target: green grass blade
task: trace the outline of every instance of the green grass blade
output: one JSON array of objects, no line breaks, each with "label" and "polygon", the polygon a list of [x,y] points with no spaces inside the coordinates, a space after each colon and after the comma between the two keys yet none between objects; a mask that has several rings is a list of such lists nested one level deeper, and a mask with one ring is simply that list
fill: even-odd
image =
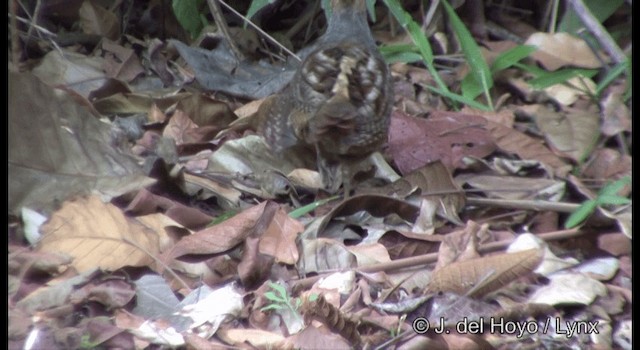
[{"label": "green grass blade", "polygon": [[589,69],[564,69],[553,72],[547,72],[540,74],[535,78],[528,82],[533,88],[538,89],[543,89],[554,85],[563,83],[570,79],[581,75],[582,76],[588,78],[592,78],[596,73],[597,75],[597,70]]},{"label": "green grass blade", "polygon": [[599,191],[598,196],[611,195],[617,195],[618,192],[625,186],[631,183],[631,177],[629,176],[625,176],[613,182],[607,184]]},{"label": "green grass blade", "polygon": [[567,229],[574,228],[585,220],[590,215],[596,210],[597,204],[595,200],[587,200],[574,211],[567,219],[565,223],[565,228]]},{"label": "green grass blade", "polygon": [[495,74],[496,73],[502,70],[509,68],[521,60],[529,56],[529,55],[537,50],[536,46],[528,45],[519,45],[502,53],[496,58],[491,67],[491,72]]},{"label": "green grass blade", "polygon": [[[442,0],[441,2],[445,9],[452,25],[454,31],[459,40],[464,55],[471,69],[470,73],[474,78],[480,87],[481,86],[486,96],[489,96],[489,90],[493,85],[493,81],[490,70],[487,63],[483,57],[479,47],[466,27],[446,0]],[[472,95],[467,95],[463,90],[463,96],[473,99]]]},{"label": "green grass blade", "polygon": [[426,37],[420,27],[402,7],[397,0],[384,0],[385,4],[402,27],[406,29],[415,45],[416,45],[421,55],[426,66],[441,91],[449,91],[446,85],[439,75],[433,64],[434,58],[432,49]]},{"label": "green grass blade", "polygon": [[631,66],[629,60],[618,64],[611,69],[609,71],[605,77],[599,82],[596,88],[596,96],[600,96],[603,90],[621,74],[626,71],[628,71],[630,77],[630,72]]},{"label": "green grass blade", "polygon": [[290,218],[296,219],[316,209],[316,208],[329,202],[340,198],[340,196],[333,196],[328,198],[311,203],[304,206],[296,209],[292,211],[288,214]]},{"label": "green grass blade", "polygon": [[602,195],[597,198],[597,204],[600,205],[625,205],[630,204],[633,202],[628,198],[616,195]]}]

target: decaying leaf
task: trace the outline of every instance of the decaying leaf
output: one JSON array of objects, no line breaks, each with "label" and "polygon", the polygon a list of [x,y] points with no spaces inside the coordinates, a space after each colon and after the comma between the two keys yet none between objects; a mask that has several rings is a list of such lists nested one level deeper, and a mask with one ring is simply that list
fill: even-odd
[{"label": "decaying leaf", "polygon": [[569,65],[586,68],[599,68],[602,64],[584,40],[563,32],[555,33],[552,34],[539,32],[531,35],[524,44],[537,46],[539,50],[531,55],[546,68],[552,71],[564,66]]},{"label": "decaying leaf", "polygon": [[504,286],[512,281],[533,271],[543,259],[542,250],[532,249],[516,253],[507,253],[452,263],[433,272],[431,282],[426,292],[453,292],[463,295],[474,289],[470,296],[481,296]]},{"label": "decaying leaf", "polygon": [[120,209],[109,203],[103,203],[96,195],[65,202],[60,210],[54,213],[48,222],[42,226],[43,238],[38,245],[39,251],[64,253],[74,258],[72,265],[79,271],[85,271],[97,267],[112,271],[124,266],[154,266],[154,257],[158,256],[162,248],[166,248],[170,241],[164,227],[171,225],[177,227],[181,226],[161,214],[154,214],[144,217],[133,218],[125,216]]}]

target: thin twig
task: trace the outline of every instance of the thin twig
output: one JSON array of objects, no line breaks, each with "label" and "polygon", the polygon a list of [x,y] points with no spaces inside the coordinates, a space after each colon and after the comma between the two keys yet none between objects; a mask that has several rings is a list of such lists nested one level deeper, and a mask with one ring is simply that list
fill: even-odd
[{"label": "thin twig", "polygon": [[254,24],[244,16],[231,7],[222,0],[217,0],[230,11],[245,21],[249,25],[252,27],[267,39],[287,53],[295,59],[300,62],[302,61],[299,56],[292,52],[268,34],[262,30]]},{"label": "thin twig", "polygon": [[611,36],[592,14],[582,0],[569,0],[569,2],[583,23],[596,38],[607,52],[611,56],[615,63],[622,63],[627,61],[627,56],[622,51]]},{"label": "thin twig", "polygon": [[244,56],[235,43],[230,34],[229,29],[218,4],[218,0],[207,0],[207,3],[210,9],[212,15],[219,29],[222,34],[226,39],[232,51],[236,57],[237,61],[242,61],[246,58]]},{"label": "thin twig", "polygon": [[[410,267],[435,263],[438,258],[438,252],[400,259],[389,262],[365,266],[356,269],[355,271],[363,273],[385,272],[393,270],[397,270]],[[564,230],[545,233],[535,235],[545,241],[552,241],[577,237],[585,233],[585,232],[575,228],[574,229]],[[477,250],[480,253],[485,253],[497,251],[505,248],[514,242],[514,238],[480,245]],[[306,278],[295,281],[291,281],[294,289],[304,288],[308,288],[316,282],[332,273],[340,271],[323,271],[321,275]]]},{"label": "thin twig", "polygon": [[10,9],[10,19],[11,41],[11,51],[12,63],[15,68],[19,68],[20,58],[20,51],[19,38],[16,19],[16,4],[17,0],[8,0],[10,1],[9,5]]}]

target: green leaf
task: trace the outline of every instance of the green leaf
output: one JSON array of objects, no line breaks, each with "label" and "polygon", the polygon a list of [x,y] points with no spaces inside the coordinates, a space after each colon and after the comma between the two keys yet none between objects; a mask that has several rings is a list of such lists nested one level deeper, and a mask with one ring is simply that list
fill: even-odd
[{"label": "green leaf", "polygon": [[543,89],[554,85],[563,83],[570,79],[574,77],[581,76],[588,78],[590,78],[597,74],[597,70],[589,69],[566,69],[560,70],[553,72],[547,72],[540,74],[535,78],[528,82],[533,88],[538,89]]},{"label": "green leaf", "polygon": [[274,2],[276,0],[253,0],[247,12],[246,16],[249,20],[250,19],[259,11],[266,6]]},{"label": "green leaf", "polygon": [[472,99],[467,98],[463,96],[452,93],[448,91],[443,91],[427,85],[426,88],[431,91],[438,94],[460,103],[465,104],[473,108],[484,111],[491,111],[491,108],[480,103]]},{"label": "green leaf", "polygon": [[631,200],[625,197],[620,196],[616,195],[602,195],[597,198],[597,204],[600,205],[622,205],[631,204]]},{"label": "green leaf", "polygon": [[630,176],[626,176],[621,178],[616,181],[609,183],[602,188],[599,192],[598,194],[599,196],[608,195],[615,195],[626,186],[626,185],[631,184],[631,178]]},{"label": "green leaf", "polygon": [[388,64],[396,63],[397,62],[410,63],[422,61],[422,56],[420,55],[416,46],[412,44],[397,44],[395,45],[384,45],[379,48],[381,53]]},{"label": "green leaf", "polygon": [[[441,2],[445,9],[452,25],[454,31],[459,40],[463,52],[471,71],[470,74],[474,77],[475,81],[482,89],[489,99],[489,90],[493,85],[493,80],[488,66],[482,55],[479,47],[466,27],[446,0]],[[475,89],[464,91],[462,95],[473,100],[477,95],[473,96]],[[472,86],[468,83],[467,87]],[[491,103],[490,98],[487,102]]]},{"label": "green leaf", "polygon": [[283,310],[287,308],[286,306],[279,304],[270,304],[260,309],[261,311],[278,310]]},{"label": "green leaf", "polygon": [[219,216],[215,218],[212,222],[207,225],[207,227],[213,226],[223,222],[232,217],[236,215],[238,211],[234,210],[230,210],[230,211],[225,212]]},{"label": "green leaf", "polygon": [[373,22],[377,22],[376,21],[375,4],[376,0],[367,0],[366,3],[367,10],[370,17]]},{"label": "green leaf", "polygon": [[406,29],[410,36],[413,42],[417,47],[423,59],[423,62],[434,79],[440,90],[449,92],[448,88],[433,65],[434,58],[432,49],[424,33],[421,28],[401,6],[397,0],[384,0],[385,4],[402,27]]},{"label": "green leaf", "polygon": [[281,297],[283,296],[278,295],[277,296],[275,292],[269,291],[264,293],[264,297],[268,299],[269,300],[279,302],[286,302],[287,300],[288,299]]},{"label": "green leaf", "polygon": [[204,0],[194,0],[188,1],[172,0],[172,8],[176,18],[182,27],[190,34],[192,38],[196,38],[199,34],[203,27],[203,25],[200,20],[200,9],[204,2]]},{"label": "green leaf", "polygon": [[515,47],[502,53],[496,58],[491,67],[491,72],[494,74],[500,71],[508,68],[512,66],[516,63],[525,58],[538,49],[534,46],[530,45],[519,45]]},{"label": "green leaf", "polygon": [[596,210],[597,204],[595,200],[587,200],[580,205],[567,219],[565,223],[565,228],[568,229],[572,228],[578,225],[584,221],[591,214]]},{"label": "green leaf", "polygon": [[319,299],[319,295],[314,293],[310,295],[308,299],[310,302],[314,302]]},{"label": "green leaf", "polygon": [[[290,212],[288,215],[292,218],[296,219],[316,209],[316,208],[329,202],[340,198],[340,196],[333,196],[328,198],[308,204],[302,207],[296,209]],[[286,290],[285,293],[286,295]]]},{"label": "green leaf", "polygon": [[288,294],[286,288],[278,283],[275,283],[270,281],[269,284],[270,287],[278,293],[278,294],[286,299]]}]

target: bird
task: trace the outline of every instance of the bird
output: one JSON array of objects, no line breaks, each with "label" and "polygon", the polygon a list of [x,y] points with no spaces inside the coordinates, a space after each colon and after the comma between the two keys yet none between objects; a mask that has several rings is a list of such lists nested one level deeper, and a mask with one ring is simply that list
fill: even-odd
[{"label": "bird", "polygon": [[332,13],[328,20],[327,29],[311,48],[302,51],[303,60],[290,83],[281,93],[272,96],[261,106],[262,120],[260,129],[270,149],[277,154],[296,148],[311,150],[316,155],[316,162],[325,190],[331,193],[338,193],[341,183],[347,197],[350,193],[352,178],[357,165],[374,152],[380,150],[387,140],[393,97],[392,81],[389,69],[378,49],[367,22],[365,0],[331,0]]}]

